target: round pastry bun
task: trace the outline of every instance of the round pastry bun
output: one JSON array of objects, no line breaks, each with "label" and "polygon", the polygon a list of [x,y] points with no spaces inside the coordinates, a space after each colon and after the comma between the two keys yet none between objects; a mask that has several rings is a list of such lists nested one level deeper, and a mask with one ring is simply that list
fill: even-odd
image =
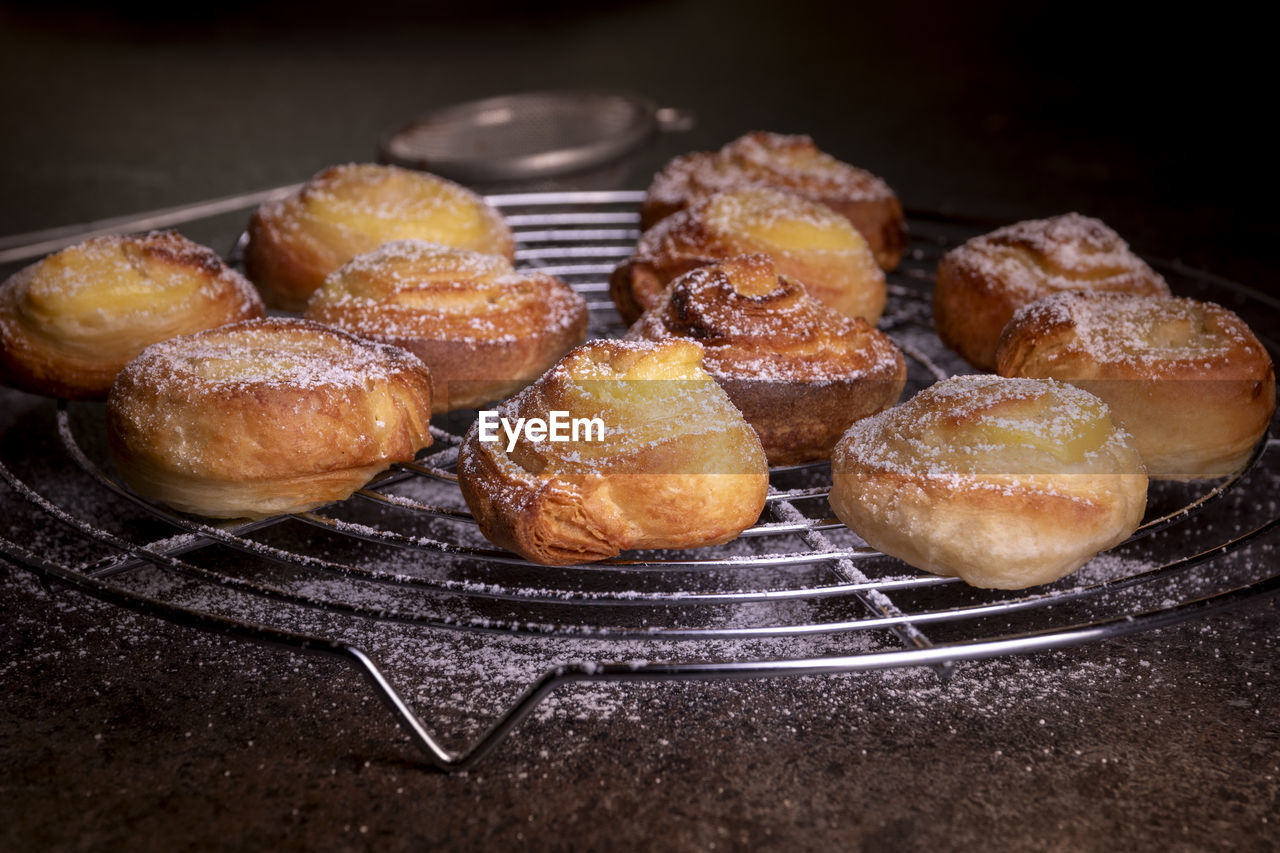
[{"label": "round pastry bun", "polygon": [[251,283],[223,263],[213,251],[170,231],[130,236],[99,236],[58,252],[18,271],[0,286],[0,381],[33,393],[72,399],[104,400],[117,373],[150,344],[176,336],[264,315],[263,305]]},{"label": "round pastry bun", "polygon": [[1132,434],[1151,478],[1180,480],[1226,476],[1244,467],[1258,441],[1265,435],[1275,408],[1275,372],[1269,353],[1240,318],[1220,305],[1188,299],[1103,292],[1053,294],[1019,310],[1004,330],[997,352],[997,371],[1003,376],[1059,379],[1085,389],[1107,402],[1115,419]]},{"label": "round pastry bun", "polygon": [[838,444],[832,460],[833,480],[830,502],[837,516],[872,546],[915,567],[942,576],[957,576],[977,587],[1015,589],[1051,582],[1074,571],[1099,552],[1119,544],[1137,528],[1144,514],[1148,479],[1131,437],[1113,423],[1105,403],[1079,388],[1050,380],[1008,379],[992,376],[964,376],[941,381],[897,407],[854,423]]},{"label": "round pastry bun", "polygon": [[398,348],[366,341],[307,320],[273,318],[248,321],[152,345],[118,375],[107,402],[108,439],[118,470],[134,492],[187,512],[214,517],[259,517],[301,511],[348,496],[395,461],[407,461],[430,443],[430,375],[418,358]]},{"label": "round pastry bun", "polygon": [[811,296],[849,317],[862,317],[875,326],[887,302],[885,279],[862,236],[842,217],[824,205],[787,192],[766,188],[749,188],[719,193],[661,221],[642,235],[632,256],[615,270],[610,279],[610,292],[621,316],[629,325],[654,304],[670,282],[692,269],[743,254],[762,253],[769,256],[780,273],[800,281]]},{"label": "round pastry bun", "polygon": [[1109,291],[1168,296],[1170,291],[1164,279],[1134,253],[1114,231],[1097,219],[1071,213],[1051,218],[1017,223],[970,240],[946,254],[938,266],[933,302],[934,323],[941,340],[979,370],[995,370],[995,354],[1001,331],[1019,308],[1052,293],[1075,290]]},{"label": "round pastry bun", "polygon": [[695,152],[672,159],[654,178],[641,209],[641,228],[648,229],[666,217],[719,192],[754,187],[767,187],[788,191],[820,203],[843,215],[862,234],[881,268],[890,271],[898,265],[907,240],[903,211],[895,194],[884,181],[870,173],[840,161],[818,149],[810,137],[757,131],[747,134],[715,152]]},{"label": "round pastry bun", "polygon": [[501,214],[478,195],[451,181],[429,174],[391,166],[368,164],[346,164],[323,169],[294,194],[261,205],[251,218],[245,255],[246,271],[271,307],[301,312],[310,296],[334,270],[354,257],[392,240],[417,239],[514,258],[514,239]]},{"label": "round pastry bun", "polygon": [[585,300],[559,279],[536,271],[516,272],[506,258],[419,241],[394,241],[351,260],[330,275],[308,302],[306,317],[364,337],[402,347],[420,357],[431,370],[433,409],[436,413],[477,406],[489,400],[500,399],[531,383],[585,336],[588,318]]},{"label": "round pastry bun", "polygon": [[483,533],[494,543],[542,564],[573,564],[608,558],[628,549],[697,547],[727,542],[758,519],[768,488],[768,465],[758,437],[719,387],[700,366],[702,347],[690,341],[655,342],[595,340],[574,349],[536,383],[500,406],[497,413],[513,426],[522,418],[548,419],[557,411],[570,418],[600,418],[604,431],[570,441],[534,440],[524,433],[512,445],[501,428],[496,441],[481,441],[479,420],[467,434],[459,452],[459,485]]},{"label": "round pastry bun", "polygon": [[846,317],[811,297],[797,281],[778,274],[768,255],[742,256],[693,270],[676,279],[653,306],[629,330],[625,339],[644,340],[695,339],[704,347],[703,367],[722,386],[759,435],[771,465],[788,465],[828,458],[837,440],[851,423],[896,402],[905,384],[906,364],[897,345],[862,319]]}]

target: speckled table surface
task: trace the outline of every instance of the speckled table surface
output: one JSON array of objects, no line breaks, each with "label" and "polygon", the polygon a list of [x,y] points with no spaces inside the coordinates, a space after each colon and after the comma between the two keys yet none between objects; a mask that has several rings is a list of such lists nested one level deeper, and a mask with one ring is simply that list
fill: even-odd
[{"label": "speckled table surface", "polygon": [[[1280,810],[1280,693],[1275,676],[1280,616],[1270,601],[1150,633],[1055,652],[964,664],[945,687],[927,669],[763,681],[581,685],[558,692],[480,766],[459,777],[429,771],[356,672],[340,663],[182,628],[63,590],[44,590],[30,572],[0,559],[0,847],[7,849],[343,848],[768,849],[1274,849]],[[996,4],[955,11],[830,10],[818,4],[621,3],[604,8],[569,2],[538,7],[502,2],[432,20],[405,4],[354,21],[335,4],[278,4],[253,12],[236,4],[156,15],[143,4],[111,17],[72,2],[52,13],[0,6],[0,100],[10,121],[0,139],[0,233],[13,233],[295,182],[328,163],[370,159],[379,135],[429,107],[514,90],[576,86],[629,89],[698,113],[695,131],[662,138],[627,163],[616,184],[640,188],[660,162],[685,150],[712,148],[754,127],[811,133],[829,151],[881,173],[909,206],[1009,220],[1076,209],[1106,218],[1141,252],[1184,260],[1274,294],[1279,283],[1269,253],[1280,234],[1271,172],[1247,81],[1263,79],[1261,36],[1215,18],[1193,31],[1080,5],[1070,16]],[[472,739],[540,666],[527,641],[422,633],[387,648],[399,677],[452,744]],[[0,448],[57,484],[51,402],[0,390]],[[0,486],[0,534],[54,555],[74,550],[60,530]],[[225,251],[245,222],[241,213],[186,226],[189,236]],[[64,498],[93,514],[96,494]],[[1274,561],[1268,541],[1248,558]]]}]

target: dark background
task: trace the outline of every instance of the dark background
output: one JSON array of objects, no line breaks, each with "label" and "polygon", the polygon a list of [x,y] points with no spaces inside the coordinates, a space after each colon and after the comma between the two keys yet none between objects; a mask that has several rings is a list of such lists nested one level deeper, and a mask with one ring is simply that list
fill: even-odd
[{"label": "dark background", "polygon": [[[481,768],[461,779],[427,772],[350,669],[176,628],[65,593],[50,598],[26,572],[0,562],[3,633],[0,708],[0,849],[342,848],[644,847],[682,849],[1274,849],[1280,773],[1276,610],[1268,603],[1217,619],[1080,649],[970,667],[946,690],[921,675],[758,684],[668,685],[618,694],[621,711],[599,716],[562,710],[526,725]],[[628,162],[620,186],[641,189],[665,159],[687,150],[714,148],[753,128],[810,133],[825,150],[885,177],[908,207],[1007,221],[1074,210],[1102,217],[1142,252],[1203,268],[1278,294],[1275,143],[1268,133],[1276,80],[1269,32],[1244,9],[1221,3],[1185,15],[1168,6],[1141,13],[1112,4],[946,4],[617,2],[477,3],[126,4],[108,12],[86,3],[0,4],[0,235],[88,220],[301,181],[330,163],[373,159],[379,137],[432,107],[513,91],[563,87],[632,90],[697,114],[693,132],[662,138]],[[51,405],[11,393],[0,398],[6,452],[47,450]],[[248,212],[182,227],[189,236],[226,251]]]},{"label": "dark background", "polygon": [[667,139],[634,161],[626,185],[640,189],[664,159],[683,150],[713,148],[752,128],[809,133],[828,151],[886,177],[908,207],[980,214],[1002,221],[1075,210],[1103,217],[1143,252],[1170,256],[1268,288],[1276,282],[1266,250],[1278,235],[1274,142],[1267,130],[1276,76],[1265,26],[1229,3],[1185,13],[1129,10],[1122,4],[950,4],[631,2],[320,3],[126,4],[113,14],[84,3],[16,4],[0,10],[0,97],[7,123],[0,139],[0,233],[10,233],[291,183],[335,162],[373,159],[379,137],[432,107],[500,93],[547,88],[624,89],[697,112],[696,131]]}]

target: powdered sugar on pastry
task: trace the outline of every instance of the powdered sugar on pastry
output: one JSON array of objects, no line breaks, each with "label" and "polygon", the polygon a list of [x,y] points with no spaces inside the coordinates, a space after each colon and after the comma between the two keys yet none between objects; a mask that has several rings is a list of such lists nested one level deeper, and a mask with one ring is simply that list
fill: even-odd
[{"label": "powdered sugar on pastry", "polygon": [[789,193],[765,187],[727,191],[707,198],[657,224],[641,236],[633,255],[610,276],[610,291],[624,321],[631,322],[652,305],[670,282],[693,268],[749,253],[769,255],[779,272],[800,281],[812,297],[851,317],[862,317],[874,325],[882,313],[886,299],[885,279],[864,239],[846,219],[820,203]]},{"label": "powdered sugar on pastry", "polygon": [[605,429],[598,439],[562,443],[524,439],[509,450],[501,442],[480,440],[478,425],[469,430],[459,454],[459,486],[481,529],[491,541],[542,563],[575,563],[606,558],[630,548],[693,547],[726,542],[755,521],[763,507],[768,484],[767,463],[758,438],[720,388],[700,367],[701,346],[687,341],[642,342],[600,340],[576,348],[533,385],[499,407],[498,414],[510,422],[562,412],[574,418],[600,418]]},{"label": "powdered sugar on pastry", "polygon": [[150,347],[119,375],[108,399],[108,433],[118,468],[135,491],[187,511],[218,517],[254,516],[292,512],[345,497],[393,461],[407,461],[429,443],[430,375],[415,356],[397,348],[369,342],[309,321],[272,318],[245,322],[167,341]]},{"label": "powdered sugar on pastry", "polygon": [[887,183],[870,173],[842,162],[818,149],[809,137],[754,131],[728,144],[717,152],[696,152],[672,159],[654,178],[641,211],[643,227],[647,229],[664,218],[717,193],[750,188],[771,188],[786,191],[826,205],[848,220],[864,236],[882,269],[895,268],[905,244],[905,228],[900,204]]},{"label": "powdered sugar on pastry", "polygon": [[531,382],[585,335],[588,317],[585,299],[557,278],[537,271],[515,271],[507,258],[420,241],[395,241],[358,256],[332,273],[309,301],[306,316],[350,332],[403,347],[419,356],[431,368],[435,412],[473,407],[506,396]]},{"label": "powdered sugar on pastry", "polygon": [[251,283],[223,263],[213,251],[170,231],[131,236],[101,237],[67,248],[19,271],[0,287],[0,379],[25,389],[57,396],[103,399],[116,373],[149,344],[179,335],[263,315],[264,307]]},{"label": "powdered sugar on pastry", "polygon": [[898,407],[854,423],[837,446],[833,459],[832,507],[841,520],[873,546],[929,572],[959,576],[979,587],[1018,588],[1053,581],[1077,568],[1098,552],[1119,543],[1139,525],[1145,506],[1147,477],[1130,435],[1114,425],[1105,403],[1087,392],[1050,380],[1015,380],[986,376],[967,376],[942,381]]},{"label": "powdered sugar on pastry", "polygon": [[426,173],[375,164],[347,164],[326,169],[309,180],[298,193],[261,205],[251,220],[245,262],[249,276],[262,290],[271,306],[302,311],[308,298],[332,271],[356,256],[393,240],[417,239],[513,257],[515,241],[501,214],[479,196],[457,184]]},{"label": "powdered sugar on pastry", "polygon": [[810,297],[798,282],[778,275],[767,255],[746,255],[689,272],[677,280],[627,333],[627,340],[694,339],[704,346],[704,365],[758,431],[772,464],[783,465],[826,458],[847,425],[896,401],[905,381],[905,361],[895,344],[860,318],[850,319]]},{"label": "powdered sugar on pastry", "polygon": [[1071,354],[1086,357],[1100,363],[1129,366],[1166,374],[1171,370],[1230,369],[1233,361],[1239,361],[1240,349],[1257,340],[1238,317],[1219,306],[1190,299],[1115,293],[1069,293],[1053,295],[1026,306],[1015,315],[1011,325],[1020,328],[1071,329],[1070,338],[1058,345],[1059,358]]},{"label": "powdered sugar on pastry", "polygon": [[1004,331],[995,357],[1001,375],[1063,379],[1106,399],[1117,419],[1131,431],[1152,476],[1164,479],[1224,477],[1243,466],[1266,431],[1275,405],[1274,369],[1269,353],[1237,315],[1215,304],[1193,300],[1103,292],[1075,292],[1052,295],[1018,311]]},{"label": "powdered sugar on pastry", "polygon": [[1170,295],[1164,279],[1130,251],[1126,243],[1113,231],[1098,220],[1072,212],[1063,216],[1017,223],[973,239],[947,253],[939,263],[933,301],[935,326],[942,341],[980,369],[995,370],[995,351],[1002,331],[1017,309],[1052,293],[1072,290],[1125,292],[1148,295]]}]

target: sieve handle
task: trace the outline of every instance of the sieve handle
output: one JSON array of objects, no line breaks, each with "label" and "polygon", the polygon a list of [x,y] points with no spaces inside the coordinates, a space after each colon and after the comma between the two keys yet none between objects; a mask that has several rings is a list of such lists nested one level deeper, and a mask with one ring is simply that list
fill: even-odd
[{"label": "sieve handle", "polygon": [[692,130],[696,123],[696,114],[690,109],[674,107],[664,107],[656,109],[654,115],[658,130],[662,132],[687,132]]},{"label": "sieve handle", "polygon": [[24,260],[48,254],[92,237],[164,228],[209,217],[254,207],[262,203],[298,190],[302,184],[283,186],[140,213],[45,229],[0,237],[0,264]]}]

